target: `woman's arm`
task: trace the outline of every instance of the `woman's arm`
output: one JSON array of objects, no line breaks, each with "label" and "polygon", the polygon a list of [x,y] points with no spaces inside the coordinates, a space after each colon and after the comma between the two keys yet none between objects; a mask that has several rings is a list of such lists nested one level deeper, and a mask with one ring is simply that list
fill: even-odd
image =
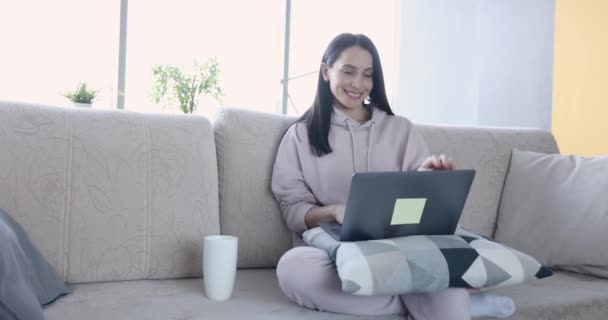
[{"label": "woman's arm", "polygon": [[271,185],[272,190],[280,206],[281,211],[288,228],[294,232],[303,232],[309,228],[306,222],[309,210],[318,207],[318,202],[305,181],[300,161],[298,145],[304,143],[298,139],[296,131],[297,125],[292,125],[285,134],[278,149],[273,169]]},{"label": "woman's arm", "polygon": [[443,154],[439,155],[430,154],[428,146],[413,124],[408,121],[409,126],[406,149],[404,157],[404,161],[402,167],[402,171],[411,171],[416,170],[420,171],[443,170],[454,170],[456,166],[455,165],[451,158]]},{"label": "woman's arm", "polygon": [[402,167],[402,171],[414,171],[420,168],[424,162],[431,154],[427,145],[424,139],[421,134],[417,131],[415,127],[411,122],[407,121],[408,128],[407,133],[407,138],[405,152],[403,159]]}]

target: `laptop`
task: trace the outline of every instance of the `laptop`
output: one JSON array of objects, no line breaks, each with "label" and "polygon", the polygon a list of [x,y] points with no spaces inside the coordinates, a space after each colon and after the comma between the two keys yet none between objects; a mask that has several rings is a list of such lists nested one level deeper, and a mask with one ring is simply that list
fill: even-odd
[{"label": "laptop", "polygon": [[416,235],[439,235],[454,234],[475,175],[475,170],[465,170],[354,173],[346,205],[343,224],[333,223],[320,224],[322,228],[329,234],[339,241],[362,241]]}]

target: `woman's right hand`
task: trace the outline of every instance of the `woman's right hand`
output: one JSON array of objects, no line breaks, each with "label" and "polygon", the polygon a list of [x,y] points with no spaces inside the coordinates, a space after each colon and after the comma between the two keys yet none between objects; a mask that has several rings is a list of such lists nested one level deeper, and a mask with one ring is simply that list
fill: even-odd
[{"label": "woman's right hand", "polygon": [[419,171],[445,170],[455,170],[455,165],[451,158],[443,154],[439,155],[441,156],[432,155],[425,159],[422,164],[418,170]]},{"label": "woman's right hand", "polygon": [[333,205],[331,210],[334,220],[340,224],[343,224],[344,215],[345,211],[345,205]]},{"label": "woman's right hand", "polygon": [[342,224],[344,216],[345,206],[343,205],[326,205],[328,206],[317,207],[313,207],[306,213],[305,218],[305,222],[308,228],[313,228],[318,226],[322,223],[326,223],[335,221]]}]

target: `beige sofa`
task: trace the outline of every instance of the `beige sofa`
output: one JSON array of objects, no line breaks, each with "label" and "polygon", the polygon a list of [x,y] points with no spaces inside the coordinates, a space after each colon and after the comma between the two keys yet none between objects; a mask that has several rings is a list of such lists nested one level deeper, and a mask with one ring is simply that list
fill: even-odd
[{"label": "beige sofa", "polygon": [[[200,116],[143,114],[121,111],[86,110],[0,102],[0,205],[24,227],[37,247],[63,278],[72,284],[73,292],[44,309],[47,319],[353,319],[358,317],[310,311],[293,304],[280,291],[273,268],[281,255],[290,248],[292,236],[285,226],[269,186],[274,155],[282,133],[295,118],[234,109],[223,109],[212,122]],[[558,149],[552,134],[538,130],[434,126],[420,125],[419,129],[433,151],[451,154],[460,167],[475,168],[477,173],[461,222],[482,234],[493,235],[504,181],[513,147],[540,152],[557,153]],[[608,319],[608,280],[557,271],[553,277],[522,285],[496,290],[513,297],[519,307],[514,319]],[[203,236],[218,233],[239,236],[238,273],[233,297],[224,303],[205,299],[201,276],[201,242]],[[378,319],[400,319],[396,315]]]}]

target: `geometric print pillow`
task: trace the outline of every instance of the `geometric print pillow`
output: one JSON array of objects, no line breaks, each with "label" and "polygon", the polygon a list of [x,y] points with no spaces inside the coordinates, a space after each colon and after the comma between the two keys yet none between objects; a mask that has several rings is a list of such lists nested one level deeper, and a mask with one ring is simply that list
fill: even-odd
[{"label": "geometric print pillow", "polygon": [[320,228],[310,229],[303,234],[304,240],[308,245],[325,250],[335,262],[342,285],[342,292],[365,296],[376,295],[392,295],[436,291],[448,288],[486,288],[513,285],[547,277],[553,274],[551,270],[543,266],[530,256],[472,232],[459,225],[454,235],[413,236],[354,242],[339,242]]}]

